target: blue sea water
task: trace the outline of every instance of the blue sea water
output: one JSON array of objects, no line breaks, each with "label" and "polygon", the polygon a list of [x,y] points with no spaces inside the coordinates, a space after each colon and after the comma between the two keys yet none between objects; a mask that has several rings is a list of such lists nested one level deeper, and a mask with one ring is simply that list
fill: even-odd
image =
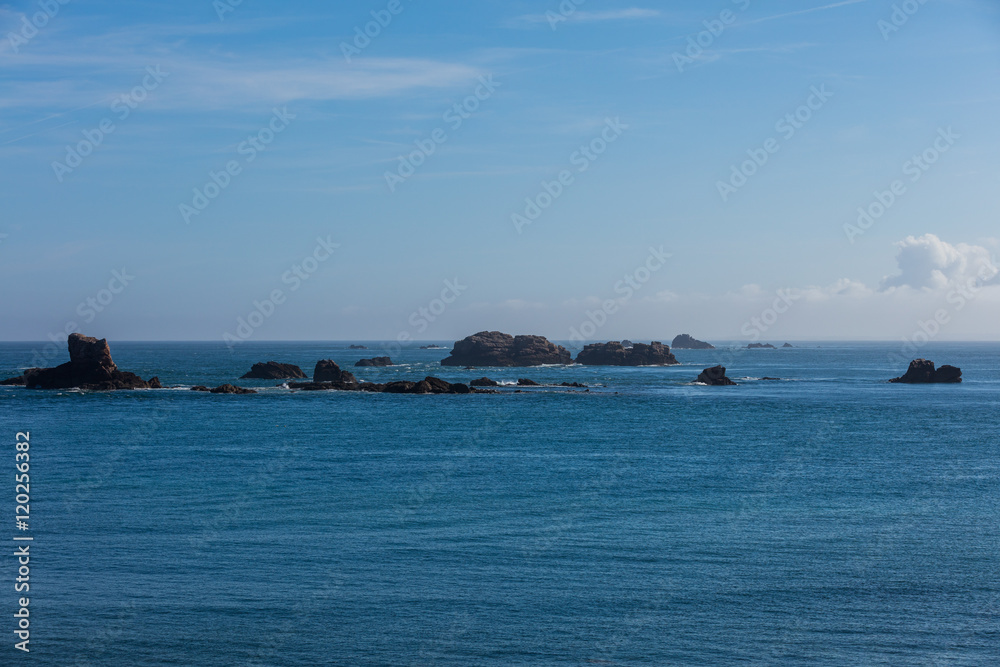
[{"label": "blue sea water", "polygon": [[[917,354],[964,369],[962,385],[910,386],[885,383],[905,370],[898,344],[800,343],[795,349],[675,351],[683,365],[669,368],[560,367],[465,370],[438,366],[447,351],[407,349],[392,354],[401,367],[354,369],[365,380],[441,378],[586,382],[591,390],[505,389],[498,395],[426,396],[287,391],[270,382],[236,380],[256,361],[279,360],[311,369],[317,359],[333,358],[345,367],[380,350],[349,351],[346,343],[246,343],[232,352],[219,343],[111,343],[117,365],[176,389],[106,393],[0,388],[6,524],[0,522],[3,635],[0,663],[48,665],[987,665],[1000,663],[1000,443],[1000,344],[929,344]],[[15,618],[14,436],[19,430],[31,433],[31,657],[13,650]],[[31,363],[35,344],[0,344],[0,376],[16,375]],[[714,388],[691,384],[700,370],[722,361],[740,387]],[[208,395],[185,388],[227,382],[263,389],[251,396]]]}]

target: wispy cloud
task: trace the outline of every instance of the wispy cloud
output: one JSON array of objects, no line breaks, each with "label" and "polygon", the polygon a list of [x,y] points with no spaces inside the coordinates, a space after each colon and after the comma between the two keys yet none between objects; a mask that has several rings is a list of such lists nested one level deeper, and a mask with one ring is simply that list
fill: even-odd
[{"label": "wispy cloud", "polygon": [[[562,21],[582,23],[624,20],[633,20],[659,17],[662,13],[658,10],[639,8],[629,8],[618,10],[590,11],[577,11],[567,14],[555,14],[560,22]],[[549,24],[553,19],[551,14],[527,14],[515,18],[513,23],[522,25]]]},{"label": "wispy cloud", "polygon": [[[32,76],[16,80],[7,80],[0,96],[0,108],[57,108],[90,104],[97,100],[107,100],[123,92],[121,81],[143,76],[145,67],[156,65],[169,73],[169,94],[160,95],[149,104],[163,108],[182,109],[214,109],[285,103],[306,100],[318,101],[379,98],[409,93],[422,89],[449,88],[468,84],[483,73],[472,65],[413,58],[372,58],[350,65],[337,58],[294,59],[284,60],[248,58],[194,57],[168,53],[133,54],[123,57],[113,53],[92,54],[83,64],[74,54],[54,55],[39,58],[35,68],[22,66],[20,74],[28,70]],[[105,75],[99,78],[79,75],[96,65],[104,69]]]},{"label": "wispy cloud", "polygon": [[828,10],[848,5],[859,4],[857,3],[866,2],[869,0],[844,0],[842,1],[818,7],[809,8],[760,18],[745,23],[742,25],[748,25],[799,15]]}]

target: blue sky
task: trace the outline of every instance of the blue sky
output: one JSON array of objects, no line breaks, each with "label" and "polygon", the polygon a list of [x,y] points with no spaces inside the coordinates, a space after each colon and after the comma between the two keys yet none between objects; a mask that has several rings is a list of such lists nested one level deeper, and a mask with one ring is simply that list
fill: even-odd
[{"label": "blue sky", "polygon": [[[386,0],[344,3],[83,2],[2,4],[0,54],[0,272],[4,287],[0,340],[41,340],[68,327],[113,339],[390,339],[404,333],[420,339],[454,339],[487,328],[567,339],[589,321],[586,339],[668,339],[684,331],[709,339],[897,339],[910,337],[942,309],[948,315],[937,338],[997,339],[1000,292],[995,266],[1000,249],[1000,127],[1000,6],[984,0],[804,2],[753,0],[657,3]],[[781,294],[789,295],[777,319],[767,314]],[[884,211],[860,229],[858,208],[877,213]],[[255,312],[249,336],[236,331]],[[375,38],[354,41],[367,27]]]}]

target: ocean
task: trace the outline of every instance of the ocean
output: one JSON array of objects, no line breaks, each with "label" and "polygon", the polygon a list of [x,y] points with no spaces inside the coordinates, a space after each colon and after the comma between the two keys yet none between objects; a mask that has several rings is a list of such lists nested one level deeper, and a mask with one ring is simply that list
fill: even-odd
[{"label": "ocean", "polygon": [[[356,360],[382,354],[380,344],[349,351],[348,343],[245,343],[230,351],[223,343],[109,343],[118,368],[161,380],[168,389],[96,393],[0,387],[6,476],[0,606],[6,618],[1,664],[54,665],[986,665],[1000,662],[1000,343],[930,343],[900,363],[900,343],[800,343],[793,349],[674,351],[683,365],[657,368],[561,367],[468,370],[438,366],[448,350],[393,349],[394,368],[351,368]],[[311,367],[330,357],[365,380],[420,379],[429,374],[454,382],[478,379],[586,382],[589,390],[503,387],[496,395],[405,395],[287,391],[272,381],[237,380],[254,362],[273,360]],[[925,386],[887,384],[916,356],[963,368],[964,384]],[[30,530],[15,529],[15,434],[30,431]],[[0,377],[19,375],[41,345],[0,343]],[[14,592],[18,568],[14,537],[30,535],[30,593]],[[722,361],[739,387],[708,387],[692,384],[700,371]],[[15,649],[19,597],[30,597],[30,656]],[[263,390],[254,396],[212,395],[187,390],[227,382]],[[69,359],[62,344],[48,366]]]}]

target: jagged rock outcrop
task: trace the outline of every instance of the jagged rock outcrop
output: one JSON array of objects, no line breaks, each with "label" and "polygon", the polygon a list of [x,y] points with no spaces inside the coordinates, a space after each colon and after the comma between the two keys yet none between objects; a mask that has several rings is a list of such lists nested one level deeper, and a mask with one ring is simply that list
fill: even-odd
[{"label": "jagged rock outcrop", "polygon": [[394,365],[390,357],[386,356],[382,356],[369,359],[363,359],[355,363],[355,367],[386,367]]},{"label": "jagged rock outcrop", "polygon": [[24,386],[25,384],[24,376],[22,375],[0,381],[0,386]]},{"label": "jagged rock outcrop", "polygon": [[934,383],[962,383],[962,370],[950,365],[944,365],[936,369],[934,362],[923,359],[918,359],[911,362],[907,371],[904,375],[890,380],[891,383],[927,384]]},{"label": "jagged rock outcrop", "polygon": [[651,366],[674,365],[680,364],[668,347],[655,340],[648,345],[641,343],[634,343],[631,348],[626,348],[619,342],[613,341],[606,343],[596,343],[587,345],[577,354],[576,363],[586,365],[629,366]]},{"label": "jagged rock outcrop", "polygon": [[220,386],[209,390],[213,394],[235,394],[239,395],[252,394],[258,393],[254,390],[235,386],[231,384],[224,384]]},{"label": "jagged rock outcrop", "polygon": [[461,394],[478,393],[467,385],[462,383],[449,383],[438,378],[428,376],[423,380],[417,382],[411,381],[397,381],[381,384],[377,383],[333,382],[288,383],[289,389],[305,391],[327,391],[331,390],[348,391],[357,391],[375,393],[418,394]]},{"label": "jagged rock outcrop", "polygon": [[[53,368],[36,368],[25,371],[22,383],[28,388],[53,389],[78,388],[97,391],[162,388],[159,379],[155,377],[146,381],[134,373],[119,371],[112,358],[106,339],[98,339],[73,332],[68,338],[68,346],[70,361]],[[14,383],[15,378],[11,378],[10,383]]]},{"label": "jagged rock outcrop", "polygon": [[469,384],[473,387],[494,387],[499,386],[499,383],[487,377],[483,377],[478,379],[472,380]]},{"label": "jagged rock outcrop", "polygon": [[738,385],[726,376],[726,368],[720,365],[706,369],[697,377],[696,382],[712,386],[736,386]]},{"label": "jagged rock outcrop", "polygon": [[716,349],[715,346],[703,341],[698,340],[687,334],[681,334],[674,338],[671,344],[672,349],[688,349],[701,350]]},{"label": "jagged rock outcrop", "polygon": [[795,347],[791,344],[786,342],[782,346],[782,348],[793,348]]},{"label": "jagged rock outcrop", "polygon": [[527,378],[521,378],[517,380],[517,386],[540,386],[539,383]]},{"label": "jagged rock outcrop", "polygon": [[267,362],[255,363],[250,371],[239,379],[262,379],[266,380],[283,379],[299,379],[309,377],[296,365],[271,361]]},{"label": "jagged rock outcrop", "polygon": [[750,343],[746,349],[778,349],[774,345],[770,344],[754,343]]},{"label": "jagged rock outcrop", "polygon": [[332,360],[323,360],[318,361],[314,369],[313,382],[356,383],[358,379],[351,373],[341,369],[337,363]]},{"label": "jagged rock outcrop", "polygon": [[441,361],[442,366],[479,366],[524,367],[548,364],[571,364],[571,353],[563,347],[555,345],[542,336],[526,335],[513,336],[504,333],[483,331],[456,342],[449,357]]}]

